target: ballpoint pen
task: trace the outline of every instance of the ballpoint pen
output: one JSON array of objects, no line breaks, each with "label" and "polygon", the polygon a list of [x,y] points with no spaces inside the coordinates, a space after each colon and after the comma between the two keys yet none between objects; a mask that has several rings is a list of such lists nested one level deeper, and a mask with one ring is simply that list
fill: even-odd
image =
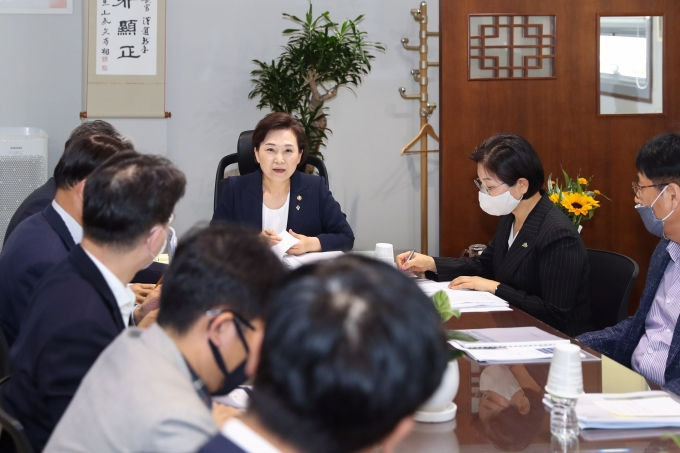
[{"label": "ballpoint pen", "polygon": [[[408,256],[404,262],[405,263],[410,260],[413,256],[415,252],[416,248],[414,246],[414,249],[410,252]],[[403,268],[403,263],[402,266]]]}]

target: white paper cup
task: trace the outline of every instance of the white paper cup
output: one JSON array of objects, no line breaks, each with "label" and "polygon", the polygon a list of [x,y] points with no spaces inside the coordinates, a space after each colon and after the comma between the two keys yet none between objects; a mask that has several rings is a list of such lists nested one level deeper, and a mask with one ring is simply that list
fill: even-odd
[{"label": "white paper cup", "polygon": [[388,243],[377,243],[375,249],[375,259],[379,260],[391,265],[396,266],[395,260],[394,256],[393,245]]},{"label": "white paper cup", "polygon": [[583,382],[581,360],[581,349],[577,345],[571,344],[560,344],[555,347],[549,371],[548,381],[545,389],[547,393],[560,398],[577,398],[583,394]]}]

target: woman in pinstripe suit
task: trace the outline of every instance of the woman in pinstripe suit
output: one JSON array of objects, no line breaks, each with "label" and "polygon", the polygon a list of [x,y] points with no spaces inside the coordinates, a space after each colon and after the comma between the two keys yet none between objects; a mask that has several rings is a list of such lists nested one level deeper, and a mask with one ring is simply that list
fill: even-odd
[{"label": "woman in pinstripe suit", "polygon": [[449,287],[453,289],[470,289],[489,292],[505,300],[514,307],[520,309],[572,337],[593,330],[588,287],[589,266],[586,249],[580,236],[571,221],[553,205],[542,190],[545,180],[544,170],[538,156],[532,146],[519,135],[499,134],[486,140],[470,156],[477,164],[478,179],[474,181],[479,190],[480,207],[490,215],[501,216],[496,233],[482,254],[473,258],[448,258],[414,254],[410,261],[406,261],[408,254],[399,255],[396,260],[401,269],[425,273],[428,278],[441,281],[452,280]]}]

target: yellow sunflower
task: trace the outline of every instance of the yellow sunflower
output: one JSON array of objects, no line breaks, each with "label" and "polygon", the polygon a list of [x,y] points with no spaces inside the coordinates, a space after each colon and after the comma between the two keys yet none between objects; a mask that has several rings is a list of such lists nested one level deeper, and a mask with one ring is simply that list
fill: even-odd
[{"label": "yellow sunflower", "polygon": [[588,184],[588,181],[584,178],[578,178],[578,183],[582,185],[584,185]]},{"label": "yellow sunflower", "polygon": [[557,205],[559,200],[559,195],[558,193],[554,193],[550,195],[549,198],[552,203]]},{"label": "yellow sunflower", "polygon": [[562,200],[561,205],[568,210],[568,211],[577,215],[582,215],[584,216],[588,214],[588,212],[594,208],[593,202],[593,198],[584,194],[574,193],[565,193]]}]

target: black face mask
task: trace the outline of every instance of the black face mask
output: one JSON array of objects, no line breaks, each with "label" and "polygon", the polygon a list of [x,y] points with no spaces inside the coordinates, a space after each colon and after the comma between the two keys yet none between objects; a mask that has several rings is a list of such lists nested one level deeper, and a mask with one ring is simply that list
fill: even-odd
[{"label": "black face mask", "polygon": [[211,340],[208,340],[214,358],[219,368],[225,376],[224,384],[218,389],[210,394],[213,396],[220,396],[228,394],[242,384],[248,380],[245,371],[245,369],[249,354],[249,348],[242,331],[238,323],[234,323],[238,335],[243,345],[246,352],[246,358],[230,373],[227,368],[225,363],[218,349]]}]

